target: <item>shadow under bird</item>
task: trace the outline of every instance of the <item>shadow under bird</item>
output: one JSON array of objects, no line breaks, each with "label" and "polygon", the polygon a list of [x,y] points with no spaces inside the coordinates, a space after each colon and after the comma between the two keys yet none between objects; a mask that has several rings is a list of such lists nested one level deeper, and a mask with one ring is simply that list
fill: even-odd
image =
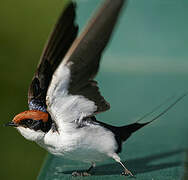
[{"label": "shadow under bird", "polygon": [[94,167],[96,162],[111,158],[120,163],[124,170],[124,174],[134,176],[125,166],[118,155],[121,151],[123,142],[127,140],[131,134],[153,121],[165,113],[181,99],[187,94],[182,96],[161,113],[150,121],[145,123],[134,122],[135,123],[119,127],[113,126],[96,120],[95,115],[108,110],[110,106],[100,93],[97,84],[94,78],[98,71],[102,53],[108,42],[112,33],[120,12],[127,0],[105,0],[99,9],[94,15],[82,33],[77,38],[78,27],[75,23],[75,3],[69,2],[60,17],[52,33],[44,50],[30,86],[28,94],[28,100],[29,110],[23,112],[15,116],[13,120],[6,125],[15,127],[26,139],[34,141],[49,152],[58,156],[63,156],[75,160],[79,160],[84,162],[91,163],[91,167],[85,172],[74,172],[73,175],[89,175],[89,171]]}]

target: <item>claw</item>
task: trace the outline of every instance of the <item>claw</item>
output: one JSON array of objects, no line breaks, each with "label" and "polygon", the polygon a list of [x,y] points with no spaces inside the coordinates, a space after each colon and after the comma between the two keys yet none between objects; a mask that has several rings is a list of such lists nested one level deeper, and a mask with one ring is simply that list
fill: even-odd
[{"label": "claw", "polygon": [[92,175],[87,172],[78,172],[76,171],[72,173],[72,176],[76,177],[77,176],[88,176]]},{"label": "claw", "polygon": [[122,172],[123,177],[124,176],[126,176],[131,175],[129,176],[133,177],[135,176],[131,173],[132,172],[126,169],[124,170],[126,171]]}]

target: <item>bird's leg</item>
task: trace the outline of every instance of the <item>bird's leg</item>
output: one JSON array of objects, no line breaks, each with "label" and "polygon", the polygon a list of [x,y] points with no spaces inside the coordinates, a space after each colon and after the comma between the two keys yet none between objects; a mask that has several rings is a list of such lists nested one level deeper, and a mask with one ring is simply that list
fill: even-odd
[{"label": "bird's leg", "polygon": [[131,170],[130,172],[120,160],[119,162],[124,169],[124,173],[123,171],[122,175],[128,175],[133,176],[133,173],[132,175]]},{"label": "bird's leg", "polygon": [[92,163],[88,170],[87,170],[83,172],[77,172],[77,171],[72,173],[72,176],[90,176],[91,175],[90,172],[95,166],[95,163],[92,162]]},{"label": "bird's leg", "polygon": [[129,171],[121,161],[119,156],[117,154],[113,154],[112,157],[116,162],[120,163],[120,164],[124,169],[124,173],[123,171],[122,175],[128,175],[132,176],[134,175],[130,172],[132,171]]},{"label": "bird's leg", "polygon": [[96,164],[92,162],[91,166],[89,168],[86,172],[89,173],[94,167],[95,169]]}]

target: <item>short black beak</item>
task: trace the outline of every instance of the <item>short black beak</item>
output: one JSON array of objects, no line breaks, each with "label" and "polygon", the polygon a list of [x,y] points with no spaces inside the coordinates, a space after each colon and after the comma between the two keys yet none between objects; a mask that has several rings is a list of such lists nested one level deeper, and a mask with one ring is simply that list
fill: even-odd
[{"label": "short black beak", "polygon": [[17,123],[16,125],[13,121],[9,122],[3,125],[6,126],[10,126],[17,127]]}]

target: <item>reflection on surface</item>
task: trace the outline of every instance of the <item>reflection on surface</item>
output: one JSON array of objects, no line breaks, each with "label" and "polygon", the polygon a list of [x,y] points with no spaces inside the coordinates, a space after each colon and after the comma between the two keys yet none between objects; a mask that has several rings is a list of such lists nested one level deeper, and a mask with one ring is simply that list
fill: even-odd
[{"label": "reflection on surface", "polygon": [[[176,151],[167,152],[156,154],[152,154],[152,155],[139,158],[131,159],[127,159],[127,160],[123,162],[131,171],[134,175],[137,175],[143,173],[148,173],[154,171],[160,170],[168,168],[177,167],[181,165],[183,163],[180,161],[169,162],[168,159],[169,158],[172,156],[185,152],[184,150],[174,150]],[[123,171],[121,166],[117,163],[113,163],[111,164],[107,164],[99,166],[95,166],[97,167],[92,170],[93,171],[92,175],[120,175],[122,171]],[[61,173],[68,174],[72,174],[75,170],[71,171],[67,171]],[[163,160],[163,162],[155,163],[160,160]],[[165,159],[167,159],[166,163],[165,160]]]},{"label": "reflection on surface", "polygon": [[185,164],[184,162],[185,168],[185,170],[183,180],[187,180],[188,178],[188,151],[186,154]]}]

